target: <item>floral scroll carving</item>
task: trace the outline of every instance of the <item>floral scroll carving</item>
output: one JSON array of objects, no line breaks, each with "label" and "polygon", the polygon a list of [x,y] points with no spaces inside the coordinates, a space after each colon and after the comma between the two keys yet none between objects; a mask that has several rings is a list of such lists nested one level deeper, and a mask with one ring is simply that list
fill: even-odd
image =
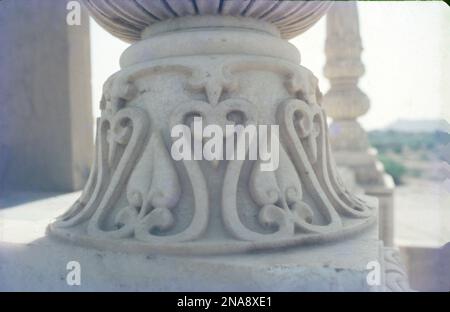
[{"label": "floral scroll carving", "polygon": [[[372,224],[374,220],[373,208],[347,191],[336,172],[328,142],[326,118],[320,103],[321,97],[317,87],[317,80],[306,68],[281,60],[264,57],[231,56],[225,59],[213,59],[206,63],[180,58],[170,60],[166,59],[125,69],[114,75],[105,83],[101,117],[97,120],[96,156],[88,183],[78,201],[50,227],[50,231],[73,240],[97,246],[114,246],[120,250],[154,250],[170,253],[222,253],[288,246],[334,239]],[[153,116],[152,105],[146,96],[146,81],[163,73],[169,73],[184,83],[182,89],[193,98],[180,100],[171,112],[167,125],[188,124],[194,116],[202,117],[205,125],[214,124],[224,129],[228,125],[251,125],[272,124],[279,125],[279,167],[274,171],[262,171],[262,160],[226,160],[222,166],[212,162],[214,170],[209,172],[222,182],[217,190],[207,183],[205,168],[197,160],[181,160],[178,164],[170,154],[170,130]],[[247,98],[239,79],[245,79],[247,73],[268,75],[280,81],[279,100],[270,104],[276,114],[263,118],[253,98]],[[221,219],[224,244],[207,235],[213,217]],[[214,208],[219,214],[212,214]]]},{"label": "floral scroll carving", "polygon": [[71,208],[68,212],[61,216],[55,226],[62,227],[67,227],[76,225],[90,218],[95,212],[100,211],[103,206],[108,206],[108,201],[114,201],[118,189],[124,182],[132,169],[132,164],[138,157],[142,144],[146,137],[149,125],[149,121],[146,112],[138,108],[125,108],[115,114],[105,113],[97,120],[97,146],[95,160],[89,180],[81,197]]}]

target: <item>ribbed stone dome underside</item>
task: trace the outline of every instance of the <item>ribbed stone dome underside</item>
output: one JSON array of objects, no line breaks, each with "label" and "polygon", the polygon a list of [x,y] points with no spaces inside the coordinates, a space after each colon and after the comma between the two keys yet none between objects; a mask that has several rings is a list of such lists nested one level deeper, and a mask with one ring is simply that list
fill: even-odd
[{"label": "ribbed stone dome underside", "polygon": [[125,0],[84,0],[85,3],[98,23],[115,36],[129,42],[134,42],[140,40],[142,31],[153,24],[161,21],[184,16],[207,15],[217,15],[250,17],[269,22],[277,26],[283,38],[290,39],[304,32],[320,19],[326,12],[331,5],[332,1],[285,1],[263,0]]}]

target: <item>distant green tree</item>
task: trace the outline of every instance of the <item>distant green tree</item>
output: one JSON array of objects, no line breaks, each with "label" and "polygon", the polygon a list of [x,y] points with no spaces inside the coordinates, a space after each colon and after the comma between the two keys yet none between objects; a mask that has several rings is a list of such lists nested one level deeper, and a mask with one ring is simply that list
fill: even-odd
[{"label": "distant green tree", "polygon": [[403,146],[400,144],[393,144],[392,148],[393,152],[397,154],[401,154],[403,150]]},{"label": "distant green tree", "polygon": [[376,148],[381,153],[385,153],[389,151],[399,154],[403,151],[405,147],[412,151],[417,152],[423,150],[430,152],[430,151],[434,151],[441,146],[444,146],[450,143],[450,133],[440,131],[436,131],[432,133],[425,132],[413,133],[389,130],[387,131],[375,130],[377,131],[371,131],[368,136],[370,144]]},{"label": "distant green tree", "polygon": [[386,172],[392,176],[396,185],[398,185],[402,184],[402,178],[405,174],[407,171],[406,167],[402,164],[385,155],[379,155],[379,159],[383,164]]}]

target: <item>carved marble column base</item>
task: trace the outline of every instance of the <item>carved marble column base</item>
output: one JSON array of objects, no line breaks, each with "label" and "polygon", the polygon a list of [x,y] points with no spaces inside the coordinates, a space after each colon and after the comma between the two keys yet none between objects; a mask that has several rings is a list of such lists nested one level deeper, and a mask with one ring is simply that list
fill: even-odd
[{"label": "carved marble column base", "polygon": [[[317,80],[309,70],[300,65],[300,52],[282,37],[279,29],[267,22],[250,18],[226,16],[186,16],[159,22],[143,31],[142,40],[131,45],[121,56],[122,69],[106,81],[97,128],[97,152],[90,178],[82,195],[69,210],[49,226],[49,233],[81,245],[125,252],[153,252],[169,255],[232,254],[259,250],[271,253],[277,249],[341,240],[376,223],[375,206],[359,198],[347,190],[336,172],[328,140],[328,130]],[[193,127],[195,117],[202,118],[204,126],[215,126],[222,130],[218,141],[227,145],[231,136],[236,143],[239,136],[225,134],[227,126],[276,126],[279,131],[279,165],[272,171],[262,170],[262,159],[237,159],[233,153],[233,158],[214,161],[185,159],[176,161],[171,152],[178,138],[170,136],[175,126]],[[206,146],[210,140],[198,139],[194,133],[192,145]],[[175,42],[184,48],[177,48]]]}]

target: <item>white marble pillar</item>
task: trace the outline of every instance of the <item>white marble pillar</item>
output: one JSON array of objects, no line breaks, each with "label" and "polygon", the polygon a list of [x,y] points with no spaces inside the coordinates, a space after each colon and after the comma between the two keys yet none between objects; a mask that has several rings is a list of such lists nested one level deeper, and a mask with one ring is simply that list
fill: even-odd
[{"label": "white marble pillar", "polygon": [[[86,4],[97,21],[112,34],[133,43],[121,56],[121,69],[105,82],[100,117],[97,124],[96,160],[84,192],[68,211],[48,227],[50,235],[79,245],[128,254],[134,266],[126,271],[138,281],[145,280],[147,289],[194,290],[377,290],[384,286],[367,284],[367,264],[374,260],[383,266],[384,252],[378,238],[376,204],[369,198],[360,198],[347,190],[336,172],[328,141],[328,129],[317,80],[308,69],[300,65],[300,53],[287,40],[306,31],[327,11],[330,2],[274,1],[134,1],[99,1],[87,0]],[[205,125],[215,125],[224,132],[226,125],[270,125],[279,127],[279,167],[264,172],[262,159],[202,160],[176,159],[171,151],[175,140],[170,134],[176,125],[192,126],[194,117],[200,117]],[[152,255],[143,267],[140,258],[131,258],[133,253]],[[193,134],[194,143],[204,147],[208,143]],[[220,135],[219,142],[227,141],[230,135]],[[117,267],[125,264],[119,260]]]},{"label": "white marble pillar", "polygon": [[71,191],[81,189],[87,180],[93,151],[93,121],[91,103],[89,21],[86,11],[81,12],[81,25],[69,26],[66,21],[67,14],[66,1],[42,0],[29,0],[25,1],[5,0],[0,2],[0,95],[0,189],[47,191]]},{"label": "white marble pillar", "polygon": [[326,112],[334,120],[330,126],[330,138],[333,154],[339,167],[348,168],[354,173],[356,185],[362,189],[367,195],[376,196],[379,200],[379,215],[380,237],[388,247],[393,245],[393,191],[394,185],[391,177],[385,174],[382,164],[377,160],[376,151],[370,147],[366,132],[361,126],[357,119],[367,113],[370,107],[369,98],[358,88],[358,80],[364,73],[364,66],[361,60],[362,45],[359,27],[357,4],[353,1],[335,3],[332,9],[327,13],[327,31],[325,52],[327,59],[324,71],[325,76],[330,80],[330,89],[324,96],[323,101]]}]

